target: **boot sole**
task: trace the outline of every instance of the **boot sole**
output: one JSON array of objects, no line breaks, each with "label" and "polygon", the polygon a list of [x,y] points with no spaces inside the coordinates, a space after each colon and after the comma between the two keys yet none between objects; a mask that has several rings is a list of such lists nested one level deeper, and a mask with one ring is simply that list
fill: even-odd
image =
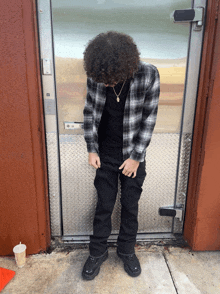
[{"label": "boot sole", "polygon": [[86,273],[82,272],[82,275],[83,279],[88,280],[92,280],[99,274],[100,268],[104,261],[106,261],[108,257],[108,254],[103,260],[99,267],[96,269],[92,275],[87,275]]}]

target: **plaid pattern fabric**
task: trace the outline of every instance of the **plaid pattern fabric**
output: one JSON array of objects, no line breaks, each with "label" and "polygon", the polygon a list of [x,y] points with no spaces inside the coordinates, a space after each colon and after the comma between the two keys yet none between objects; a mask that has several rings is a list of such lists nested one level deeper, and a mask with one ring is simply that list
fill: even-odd
[{"label": "plaid pattern fabric", "polygon": [[[133,78],[131,81],[129,90],[125,105],[123,123],[123,154],[124,160],[130,158],[140,162],[144,161],[146,153],[146,149],[149,145],[156,122],[160,90],[160,82],[159,73],[156,67],[150,64],[140,61],[138,72],[134,74]],[[106,99],[106,86],[102,83],[96,83],[91,78],[87,78],[87,95],[85,105],[83,112],[84,116],[84,135],[88,152],[99,153],[98,148],[98,129],[105,103]]]}]

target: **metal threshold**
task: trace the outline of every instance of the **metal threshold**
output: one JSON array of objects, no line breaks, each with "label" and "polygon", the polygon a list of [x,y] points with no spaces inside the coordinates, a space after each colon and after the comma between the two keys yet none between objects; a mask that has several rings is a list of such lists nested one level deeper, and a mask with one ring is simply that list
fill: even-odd
[{"label": "metal threshold", "polygon": [[[138,234],[137,235],[137,242],[150,242],[164,240],[164,239],[169,240],[175,240],[176,238],[176,233],[175,235],[172,233],[148,233],[150,234],[144,233],[140,233]],[[64,236],[62,237],[62,241],[64,241],[64,243],[73,244],[81,243],[82,244],[89,243],[89,236],[78,235],[76,236]],[[117,234],[113,234],[109,237],[108,242],[115,243],[117,240]]]}]

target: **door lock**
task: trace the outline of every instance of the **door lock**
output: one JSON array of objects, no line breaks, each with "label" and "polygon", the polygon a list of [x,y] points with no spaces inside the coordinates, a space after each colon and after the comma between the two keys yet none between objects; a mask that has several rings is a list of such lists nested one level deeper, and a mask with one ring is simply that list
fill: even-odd
[{"label": "door lock", "polygon": [[204,7],[196,7],[198,8],[190,9],[176,10],[171,13],[171,19],[174,23],[187,22],[194,22],[195,24],[195,30],[201,30],[202,27],[204,22]]}]

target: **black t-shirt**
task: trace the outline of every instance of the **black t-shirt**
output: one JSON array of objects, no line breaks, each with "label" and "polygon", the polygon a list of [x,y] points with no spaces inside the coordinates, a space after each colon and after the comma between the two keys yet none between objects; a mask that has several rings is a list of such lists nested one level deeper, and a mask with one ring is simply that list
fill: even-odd
[{"label": "black t-shirt", "polygon": [[[121,93],[119,97],[120,97],[120,101],[118,103],[116,99],[117,98],[112,87],[106,87],[106,101],[103,112],[98,131],[99,147],[100,152],[111,155],[122,151],[123,143],[123,122],[124,110],[125,104],[129,89],[131,79],[128,79],[125,83]],[[123,84],[123,82],[118,84],[114,87],[117,94],[120,92]]]}]

